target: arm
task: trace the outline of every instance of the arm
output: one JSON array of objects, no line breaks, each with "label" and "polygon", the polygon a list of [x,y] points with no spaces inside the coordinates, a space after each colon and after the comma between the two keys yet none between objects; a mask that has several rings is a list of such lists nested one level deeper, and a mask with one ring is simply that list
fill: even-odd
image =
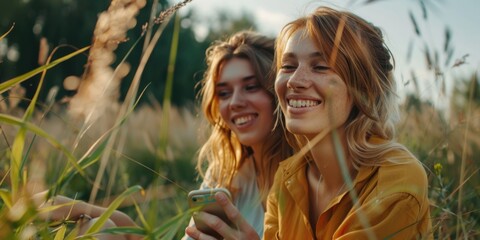
[{"label": "arm", "polygon": [[[58,195],[46,201],[47,191],[36,194],[33,197],[33,202],[37,205],[40,212],[40,217],[49,221],[61,221],[66,219],[77,220],[83,215],[88,216],[95,220],[103,214],[107,210],[105,208],[72,199],[64,196]],[[121,211],[115,210],[112,214],[109,219],[113,223],[114,227],[118,227],[137,226],[133,220],[127,215]],[[138,236],[130,235],[125,235],[129,239],[140,239]],[[51,208],[52,206],[56,206],[56,208],[48,209],[46,208]]]}]

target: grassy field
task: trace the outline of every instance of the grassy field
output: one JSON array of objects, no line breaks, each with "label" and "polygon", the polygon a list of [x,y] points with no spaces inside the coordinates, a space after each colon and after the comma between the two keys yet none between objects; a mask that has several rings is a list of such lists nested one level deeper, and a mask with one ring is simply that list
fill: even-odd
[{"label": "grassy field", "polygon": [[[115,53],[110,41],[118,40],[117,34],[114,39],[105,36],[86,48],[78,50],[65,57],[54,60],[46,59],[45,65],[26,74],[0,82],[0,239],[75,239],[75,224],[66,220],[53,226],[43,221],[29,197],[38,192],[48,190],[53,194],[60,194],[126,212],[140,225],[138,229],[117,229],[119,233],[132,231],[144,235],[149,239],[176,239],[181,236],[190,216],[186,202],[187,192],[198,187],[197,175],[194,168],[196,151],[202,142],[202,133],[199,128],[201,120],[195,107],[175,107],[170,104],[172,74],[167,77],[167,94],[163,102],[154,101],[150,104],[137,105],[137,99],[143,95],[138,88],[143,66],[138,68],[124,102],[118,102],[118,86],[114,84],[125,76],[126,65],[121,64],[115,68],[110,67],[111,62],[107,56]],[[464,79],[452,79],[457,86],[448,101],[450,106],[440,109],[423,99],[414,91],[406,97],[401,107],[402,117],[398,126],[398,140],[406,145],[424,164],[429,177],[431,206],[435,239],[480,239],[480,165],[480,84],[477,72]],[[49,91],[50,99],[55,99],[56,88],[41,90],[41,82],[35,97],[25,100],[25,90],[18,84],[37,74],[44,74],[58,63],[88,50],[90,51],[89,60],[90,67],[85,71],[83,84],[77,87],[77,95],[70,99],[41,102],[37,99],[39,91]],[[159,29],[146,44],[144,58],[147,59],[161,32],[161,22]],[[449,71],[450,67],[441,67],[433,61],[432,75],[438,76]],[[124,33],[132,26],[126,24],[117,30]],[[169,61],[174,62],[176,49],[172,49]],[[166,21],[170,18],[167,12],[160,16]],[[92,229],[92,233],[97,232],[100,221]],[[21,102],[27,103],[27,108],[18,107]],[[111,9],[104,14],[116,14]],[[72,82],[65,82],[69,87]]]},{"label": "grassy field", "polygon": [[[129,194],[118,207],[140,222],[143,217],[149,226],[166,226],[171,233],[182,232],[189,216],[186,203],[186,192],[198,186],[194,167],[196,150],[201,143],[198,126],[200,122],[195,109],[171,107],[168,113],[163,112],[160,104],[138,106],[118,129],[119,133],[111,146],[104,136],[111,132],[115,122],[113,111],[100,117],[86,130],[76,124],[63,104],[57,103],[37,109],[28,122],[49,134],[48,138],[32,131],[26,131],[23,141],[24,148],[21,157],[21,172],[14,179],[11,174],[15,147],[22,125],[6,122],[4,116],[21,118],[26,111],[12,105],[16,101],[6,101],[7,107],[0,117],[1,123],[0,159],[2,208],[0,219],[0,236],[10,236],[7,231],[11,231],[17,236],[28,230],[32,223],[36,231],[46,231],[53,237],[57,231],[38,222],[37,213],[29,204],[18,199],[35,192],[49,189],[65,195],[104,206],[108,206],[131,186],[139,185],[143,189]],[[429,177],[432,215],[436,239],[474,239],[479,236],[480,202],[480,177],[477,157],[480,153],[480,107],[467,98],[464,106],[455,106],[448,115],[411,95],[402,106],[402,119],[399,125],[399,141],[407,145],[424,164]],[[54,139],[68,150],[83,170],[73,169],[63,152],[48,139]],[[168,132],[166,141],[161,139],[162,124],[166,124],[164,114],[168,115]],[[17,87],[6,93],[8,100],[16,98],[15,91],[22,92]],[[100,186],[94,199],[90,199],[95,180]],[[13,181],[17,181],[17,192],[14,192]],[[106,161],[105,168],[101,170],[101,161]],[[167,220],[177,220],[173,226]],[[90,160],[90,165],[81,163]],[[65,223],[71,230],[72,224]],[[17,204],[26,204],[23,208]],[[70,175],[65,174],[70,169]]]}]

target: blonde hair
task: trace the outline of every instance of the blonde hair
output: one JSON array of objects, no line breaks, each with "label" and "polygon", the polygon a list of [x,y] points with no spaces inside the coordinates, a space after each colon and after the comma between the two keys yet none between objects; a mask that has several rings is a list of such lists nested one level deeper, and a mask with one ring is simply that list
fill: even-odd
[{"label": "blonde hair", "polygon": [[[234,58],[246,59],[251,63],[255,76],[263,88],[267,90],[272,98],[272,105],[275,109],[277,102],[273,88],[275,77],[273,73],[274,39],[249,31],[243,31],[235,34],[223,41],[216,41],[206,50],[206,57],[207,69],[201,82],[201,88],[199,93],[201,97],[201,106],[204,116],[208,122],[206,126],[210,135],[205,143],[201,148],[198,155],[197,169],[202,177],[206,175],[204,170],[205,164],[208,164],[206,183],[211,187],[225,187],[235,192],[232,188],[232,180],[247,157],[252,154],[251,149],[241,144],[234,133],[229,129],[219,113],[218,99],[215,94],[215,84],[218,79],[221,69],[226,62]],[[283,130],[275,125],[263,148],[261,167],[257,169],[258,179],[258,185],[264,200],[273,182],[274,175],[280,161],[285,159],[292,154],[292,149],[287,142]]]},{"label": "blonde hair", "polygon": [[[344,80],[353,103],[353,107],[348,119],[346,127],[347,154],[351,155],[356,167],[363,165],[375,165],[378,158],[393,148],[407,150],[404,146],[395,141],[395,123],[398,119],[398,106],[396,102],[396,84],[392,74],[393,66],[391,62],[393,58],[390,51],[383,41],[383,36],[380,29],[356,15],[349,12],[336,10],[328,7],[319,7],[311,14],[288,23],[282,30],[277,40],[276,47],[276,57],[275,62],[277,70],[281,67],[281,57],[287,41],[297,31],[303,28],[305,35],[313,40],[319,49],[326,57],[332,70]],[[298,151],[303,144],[300,136],[294,138],[289,140]],[[385,140],[378,144],[374,144],[368,141],[371,136],[379,137]]]}]

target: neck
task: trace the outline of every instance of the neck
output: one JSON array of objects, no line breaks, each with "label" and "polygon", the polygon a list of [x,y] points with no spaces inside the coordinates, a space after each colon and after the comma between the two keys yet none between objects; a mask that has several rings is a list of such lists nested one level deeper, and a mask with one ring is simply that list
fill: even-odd
[{"label": "neck", "polygon": [[[355,168],[353,166],[351,159],[346,150],[347,146],[345,136],[340,130],[337,134],[339,141],[333,141],[334,133],[331,133],[326,136],[316,144],[309,142],[312,146],[310,152],[313,158],[313,162],[309,165],[309,170],[314,177],[319,179],[323,179],[326,190],[334,192],[343,187],[346,182],[343,177],[341,164],[345,164],[344,166],[348,172],[351,178],[353,178],[356,172]],[[343,156],[340,156],[336,153],[341,151]]]},{"label": "neck", "polygon": [[[251,146],[251,147],[253,151],[252,157],[253,157],[255,167],[256,171],[260,171],[258,170],[261,169],[262,153],[262,146],[254,145],[256,146]],[[257,173],[258,175],[258,172]]]}]

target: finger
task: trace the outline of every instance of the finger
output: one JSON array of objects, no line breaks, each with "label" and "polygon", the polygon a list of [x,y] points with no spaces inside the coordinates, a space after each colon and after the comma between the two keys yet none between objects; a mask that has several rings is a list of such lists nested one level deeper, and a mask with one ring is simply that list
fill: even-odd
[{"label": "finger", "polygon": [[219,204],[224,210],[227,216],[237,227],[237,228],[241,229],[244,224],[248,224],[238,209],[228,198],[224,193],[219,192],[215,194],[215,196],[216,200]]},{"label": "finger", "polygon": [[[227,224],[224,220],[220,218],[215,215],[205,212],[202,211],[197,213],[197,218],[204,222],[206,225],[218,234],[220,234],[223,238],[227,239],[231,239],[231,236],[235,236],[235,232],[237,231]],[[201,232],[202,240],[203,238],[204,240],[203,235],[207,235],[205,233]],[[214,239],[216,238],[211,238]]]},{"label": "finger", "polygon": [[185,232],[190,238],[198,240],[217,240],[213,237],[203,233],[200,231],[194,226],[188,226],[185,230]]},{"label": "finger", "polygon": [[199,232],[195,226],[188,226],[188,228],[187,226],[185,230],[186,236],[187,234],[190,238],[195,239],[199,239],[200,232]]},{"label": "finger", "polygon": [[[218,192],[215,196],[216,200],[219,204],[224,210],[227,216],[235,225],[238,231],[229,231],[227,236],[234,238],[240,234],[247,237],[246,239],[257,239],[258,235],[256,231],[246,220],[242,215],[238,209],[228,198],[224,193]],[[221,234],[225,237],[226,235]]]}]

